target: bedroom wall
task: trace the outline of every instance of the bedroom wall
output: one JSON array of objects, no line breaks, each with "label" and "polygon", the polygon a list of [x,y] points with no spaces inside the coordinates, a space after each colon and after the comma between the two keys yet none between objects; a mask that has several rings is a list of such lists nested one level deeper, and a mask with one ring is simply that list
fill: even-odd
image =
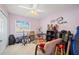
[{"label": "bedroom wall", "polygon": [[9,14],[9,31],[10,29],[9,33],[12,34],[14,34],[16,37],[17,35],[15,32],[15,21],[19,19],[20,20],[24,20],[30,23],[31,27],[31,29],[29,29],[37,32],[39,26],[38,23],[39,23],[38,20],[32,19],[22,16],[10,13]]},{"label": "bedroom wall", "polygon": [[[72,10],[71,9],[69,10],[61,11],[53,13],[47,17],[41,20],[41,25],[43,33],[44,32],[46,32],[47,28],[47,24],[51,24],[50,23],[51,20],[55,20],[57,18],[61,16],[65,19],[63,20],[68,22],[66,24],[62,24],[60,25],[59,23],[59,30],[64,30],[62,29],[67,30],[71,30],[73,34],[74,33],[76,32],[76,27],[79,26],[79,8],[77,8]],[[55,24],[54,22],[53,24]]]}]

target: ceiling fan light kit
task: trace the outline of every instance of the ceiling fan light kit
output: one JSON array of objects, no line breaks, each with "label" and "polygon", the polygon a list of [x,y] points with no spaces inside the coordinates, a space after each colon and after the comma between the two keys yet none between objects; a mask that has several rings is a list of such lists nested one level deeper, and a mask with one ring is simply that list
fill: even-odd
[{"label": "ceiling fan light kit", "polygon": [[38,14],[36,10],[31,10],[31,14],[34,16],[37,16]]},{"label": "ceiling fan light kit", "polygon": [[34,4],[32,8],[27,7],[20,5],[17,7],[23,8],[29,10],[32,16],[38,16],[39,11],[40,12],[44,12],[44,11],[37,8],[39,6],[35,4]]}]

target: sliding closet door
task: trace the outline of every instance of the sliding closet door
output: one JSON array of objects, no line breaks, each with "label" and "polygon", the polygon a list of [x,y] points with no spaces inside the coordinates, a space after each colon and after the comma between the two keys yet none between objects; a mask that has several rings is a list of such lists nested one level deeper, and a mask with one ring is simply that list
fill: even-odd
[{"label": "sliding closet door", "polygon": [[8,38],[7,33],[7,19],[5,15],[0,11],[0,55],[2,53],[6,46],[8,41],[8,39],[7,36]]}]

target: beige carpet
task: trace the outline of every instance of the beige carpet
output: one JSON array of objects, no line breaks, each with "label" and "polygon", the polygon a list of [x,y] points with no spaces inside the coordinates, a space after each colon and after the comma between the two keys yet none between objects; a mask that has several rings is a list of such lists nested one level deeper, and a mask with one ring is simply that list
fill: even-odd
[{"label": "beige carpet", "polygon": [[11,45],[6,48],[2,54],[3,55],[34,55],[35,51],[35,47],[36,45],[32,43],[26,44],[25,46],[20,43],[21,44],[17,44]]}]

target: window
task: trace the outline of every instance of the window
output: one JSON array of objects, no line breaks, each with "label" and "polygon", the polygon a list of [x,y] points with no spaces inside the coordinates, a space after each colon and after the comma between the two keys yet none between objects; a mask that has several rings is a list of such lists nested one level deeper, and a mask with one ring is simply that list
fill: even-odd
[{"label": "window", "polygon": [[30,30],[30,26],[29,22],[22,20],[17,20],[16,23],[16,33],[22,33],[24,31],[29,31]]}]

